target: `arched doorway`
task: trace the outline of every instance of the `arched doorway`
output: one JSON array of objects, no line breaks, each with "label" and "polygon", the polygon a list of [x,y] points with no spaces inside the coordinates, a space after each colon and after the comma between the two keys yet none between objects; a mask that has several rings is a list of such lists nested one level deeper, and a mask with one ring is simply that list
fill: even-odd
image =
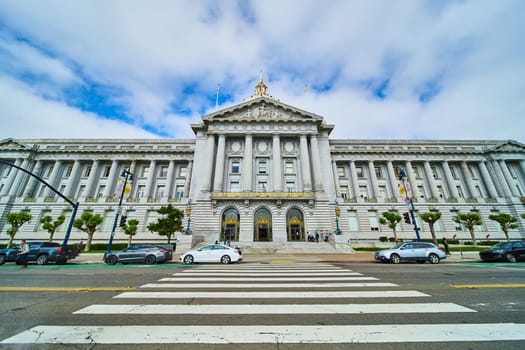
[{"label": "arched doorway", "polygon": [[260,208],[255,212],[254,219],[254,241],[272,241],[272,218],[271,213],[268,209],[264,208]]},{"label": "arched doorway", "polygon": [[240,217],[239,212],[234,208],[229,208],[223,213],[221,226],[220,241],[239,241]]},{"label": "arched doorway", "polygon": [[293,208],[288,211],[287,216],[287,220],[286,224],[287,230],[287,235],[288,241],[304,241],[304,225],[303,214],[299,209]]}]

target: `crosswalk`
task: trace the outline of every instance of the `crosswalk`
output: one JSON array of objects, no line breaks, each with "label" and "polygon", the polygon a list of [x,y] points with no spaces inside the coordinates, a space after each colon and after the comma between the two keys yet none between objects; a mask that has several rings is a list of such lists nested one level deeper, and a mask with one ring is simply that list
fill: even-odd
[{"label": "crosswalk", "polygon": [[[127,291],[116,295],[110,303],[90,305],[74,312],[78,317],[103,315],[99,325],[40,325],[1,341],[0,344],[137,344],[184,344],[189,345],[218,344],[320,344],[387,343],[498,341],[525,341],[525,324],[505,323],[445,323],[429,324],[413,323],[357,324],[345,322],[346,317],[366,321],[366,315],[406,315],[407,319],[418,314],[433,315],[460,315],[475,313],[473,309],[453,303],[433,302],[431,295],[382,281],[345,268],[323,263],[277,264],[246,263],[226,266],[204,265],[179,271],[154,283],[143,284],[137,291]],[[148,315],[158,315],[180,317],[191,317],[191,324],[156,325],[140,319]],[[111,316],[132,315],[138,323],[131,325],[114,325]],[[208,321],[212,317],[243,317],[243,322],[223,324]],[[308,317],[334,317],[332,324],[308,323]],[[273,316],[285,317],[285,322],[269,322]]]}]

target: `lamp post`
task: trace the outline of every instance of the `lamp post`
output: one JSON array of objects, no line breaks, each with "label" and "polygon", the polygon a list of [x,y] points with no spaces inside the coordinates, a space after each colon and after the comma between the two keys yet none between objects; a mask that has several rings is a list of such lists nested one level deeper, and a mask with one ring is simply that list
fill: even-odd
[{"label": "lamp post", "polygon": [[340,228],[339,223],[340,212],[341,210],[338,204],[338,200],[336,198],[335,203],[335,207],[336,225],[336,235],[341,235],[342,233]]},{"label": "lamp post", "polygon": [[403,186],[401,193],[405,198],[405,202],[409,210],[409,211],[416,236],[418,242],[420,239],[419,231],[415,217],[414,210],[415,212],[412,196],[411,186],[406,173],[404,169],[400,169],[400,175],[399,179]]},{"label": "lamp post", "polygon": [[117,211],[112,229],[109,240],[106,252],[104,254],[104,259],[111,251],[112,243],[115,233],[119,217],[121,213],[122,208],[122,202],[125,194],[127,183],[132,180],[132,174],[129,169],[122,170],[121,177],[125,179],[124,180],[124,181],[119,198],[118,206]]},{"label": "lamp post", "polygon": [[190,198],[187,204],[185,211],[186,215],[188,219],[187,223],[187,227],[185,233],[187,235],[191,234],[190,233],[191,217],[191,204],[192,206],[191,198]]}]

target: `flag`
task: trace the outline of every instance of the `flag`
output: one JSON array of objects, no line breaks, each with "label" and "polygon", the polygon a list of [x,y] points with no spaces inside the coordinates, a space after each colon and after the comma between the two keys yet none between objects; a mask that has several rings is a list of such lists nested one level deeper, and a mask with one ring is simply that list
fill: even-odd
[{"label": "flag", "polygon": [[304,93],[307,93],[308,91],[308,84],[305,84],[304,89]]}]

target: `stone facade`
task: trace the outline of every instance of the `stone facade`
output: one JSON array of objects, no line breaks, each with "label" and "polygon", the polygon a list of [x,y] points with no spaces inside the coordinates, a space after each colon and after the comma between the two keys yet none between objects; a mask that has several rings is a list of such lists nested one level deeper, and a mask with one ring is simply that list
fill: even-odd
[{"label": "stone facade", "polygon": [[[392,236],[392,230],[378,222],[383,211],[406,212],[407,207],[399,192],[399,176],[401,168],[406,172],[412,191],[416,214],[438,210],[443,214],[435,228],[439,237],[469,239],[470,235],[451,219],[459,213],[477,211],[484,223],[475,230],[479,239],[504,237],[497,223],[487,218],[492,213],[508,213],[518,218],[519,228],[509,231],[512,238],[525,238],[525,220],[519,216],[525,212],[525,145],[512,141],[333,140],[328,137],[335,126],[326,124],[323,117],[285,104],[267,94],[266,86],[261,79],[254,95],[241,103],[205,116],[200,123],[192,125],[196,139],[186,140],[162,139],[143,140],[117,139],[33,139],[21,140],[7,139],[0,141],[0,160],[12,163],[36,174],[71,200],[79,203],[79,216],[85,209],[103,215],[104,221],[94,238],[102,243],[108,240],[118,207],[117,181],[122,171],[129,169],[133,176],[132,192],[122,207],[122,214],[139,220],[139,232],[133,241],[162,241],[145,227],[157,218],[156,209],[169,203],[186,213],[184,224],[190,231],[178,233],[177,238],[185,248],[201,243],[228,240],[254,251],[306,251],[313,246],[306,242],[308,232],[332,233],[329,247],[336,250],[346,250],[350,241],[376,241],[382,236]],[[47,186],[17,169],[0,163],[0,241],[7,241],[5,216],[10,211],[28,211],[34,218],[20,229],[17,238],[44,239],[48,236],[39,223],[41,216],[66,214],[66,224],[71,214],[71,206]],[[416,236],[411,225],[400,223],[397,230],[399,238],[412,239]],[[427,224],[418,219],[421,238],[431,238]],[[127,237],[117,228],[115,241],[126,241]],[[85,235],[73,229],[71,240],[78,240]],[[63,224],[57,236],[66,231]]]}]

